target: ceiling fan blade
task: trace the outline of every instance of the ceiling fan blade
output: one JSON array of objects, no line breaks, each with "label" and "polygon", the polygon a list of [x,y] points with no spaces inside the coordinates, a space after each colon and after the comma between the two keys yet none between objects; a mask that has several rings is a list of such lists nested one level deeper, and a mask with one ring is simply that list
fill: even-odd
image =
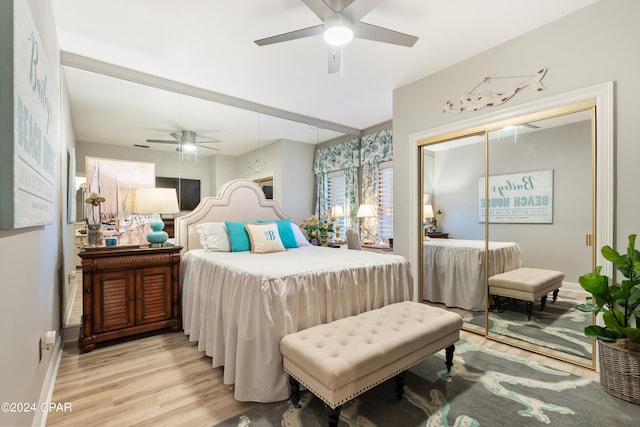
[{"label": "ceiling fan blade", "polygon": [[161,140],[147,139],[146,141],[150,143],[156,143],[173,144],[178,144],[178,142],[176,141],[165,140]]},{"label": "ceiling fan blade", "polygon": [[328,46],[328,74],[332,74],[340,71],[342,64],[342,47],[336,47]]},{"label": "ceiling fan blade", "polygon": [[[320,18],[323,22],[328,19],[336,16],[336,11],[341,11],[344,7],[339,9],[333,8],[332,10],[333,5],[329,5],[322,0],[301,0],[314,14]],[[341,1],[344,3],[348,3],[348,1]]]},{"label": "ceiling fan blade", "polygon": [[337,3],[348,3],[339,10],[341,10],[341,14],[349,18],[354,22],[358,21],[365,16],[379,5],[384,0],[360,0],[351,2],[345,1],[334,1]]},{"label": "ceiling fan blade", "polygon": [[361,22],[354,22],[353,25],[354,37],[386,43],[411,47],[415,44],[418,39],[418,37],[413,36],[403,33]]},{"label": "ceiling fan blade", "polygon": [[323,34],[323,25],[318,25],[316,26],[310,27],[270,37],[269,37],[254,41],[258,46],[262,46],[272,44],[298,39]]},{"label": "ceiling fan blade", "polygon": [[218,148],[210,147],[203,145],[197,144],[197,147],[205,148],[216,151],[220,151],[220,149]]},{"label": "ceiling fan blade", "polygon": [[220,140],[204,140],[200,141],[196,141],[195,143],[197,144],[208,143],[214,143],[223,142]]},{"label": "ceiling fan blade", "polygon": [[171,132],[170,135],[178,141],[180,141],[181,137],[182,137],[179,133],[173,132]]}]

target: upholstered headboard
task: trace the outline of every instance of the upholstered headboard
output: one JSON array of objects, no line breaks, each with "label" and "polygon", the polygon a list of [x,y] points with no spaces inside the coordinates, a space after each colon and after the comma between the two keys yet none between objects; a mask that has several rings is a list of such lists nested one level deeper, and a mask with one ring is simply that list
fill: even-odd
[{"label": "upholstered headboard", "polygon": [[202,248],[196,226],[201,223],[212,222],[235,221],[254,221],[258,219],[266,220],[291,218],[284,213],[275,201],[266,199],[262,190],[257,184],[252,181],[244,179],[239,179],[228,182],[221,187],[216,197],[204,197],[196,208],[188,214],[175,219],[175,244],[184,247],[183,252],[191,249]]}]

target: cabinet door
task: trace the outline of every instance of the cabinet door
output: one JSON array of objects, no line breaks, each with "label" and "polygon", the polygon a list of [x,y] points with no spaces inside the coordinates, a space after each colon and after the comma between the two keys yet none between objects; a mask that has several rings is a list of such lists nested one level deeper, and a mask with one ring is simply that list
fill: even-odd
[{"label": "cabinet door", "polygon": [[139,324],[149,323],[171,318],[171,288],[172,284],[170,267],[155,267],[142,269],[137,272],[136,306],[137,322]]},{"label": "cabinet door", "polygon": [[129,271],[118,271],[95,274],[94,278],[94,333],[117,330],[135,325],[135,277],[133,272]]}]

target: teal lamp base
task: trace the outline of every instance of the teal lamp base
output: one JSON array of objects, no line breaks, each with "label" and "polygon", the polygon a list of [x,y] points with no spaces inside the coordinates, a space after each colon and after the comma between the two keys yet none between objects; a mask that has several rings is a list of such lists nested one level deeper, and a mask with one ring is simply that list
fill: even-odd
[{"label": "teal lamp base", "polygon": [[168,233],[161,230],[164,228],[164,223],[161,218],[159,214],[154,214],[149,224],[152,230],[147,236],[147,241],[153,246],[159,246],[168,240]]}]

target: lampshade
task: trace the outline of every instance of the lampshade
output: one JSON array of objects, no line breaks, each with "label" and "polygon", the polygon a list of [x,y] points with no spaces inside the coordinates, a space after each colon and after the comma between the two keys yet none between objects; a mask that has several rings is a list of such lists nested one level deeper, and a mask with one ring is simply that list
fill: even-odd
[{"label": "lampshade", "polygon": [[434,216],[433,208],[432,205],[428,204],[423,206],[423,217],[426,218],[433,218]]},{"label": "lampshade", "polygon": [[325,41],[332,46],[341,46],[346,44],[353,39],[352,23],[347,19],[341,16],[337,16],[336,18],[325,21],[324,26],[324,31],[323,36]]},{"label": "lampshade", "polygon": [[156,213],[174,213],[179,211],[177,199],[176,190],[172,188],[140,188],[136,190],[135,198],[135,213],[142,213],[152,214]]},{"label": "lampshade", "polygon": [[361,204],[359,207],[356,217],[361,218],[373,218],[377,217],[377,216],[374,209],[372,205],[368,204]]},{"label": "lampshade", "polygon": [[173,213],[179,211],[176,194],[176,190],[171,188],[140,188],[136,190],[135,212],[140,213],[149,213],[153,214],[152,218],[149,225],[152,230],[147,236],[147,240],[152,246],[157,245],[162,245],[168,238],[168,233],[161,230],[165,227],[159,213]]},{"label": "lampshade", "polygon": [[331,212],[331,217],[333,218],[337,218],[344,217],[345,215],[344,210],[342,205],[334,205]]}]

